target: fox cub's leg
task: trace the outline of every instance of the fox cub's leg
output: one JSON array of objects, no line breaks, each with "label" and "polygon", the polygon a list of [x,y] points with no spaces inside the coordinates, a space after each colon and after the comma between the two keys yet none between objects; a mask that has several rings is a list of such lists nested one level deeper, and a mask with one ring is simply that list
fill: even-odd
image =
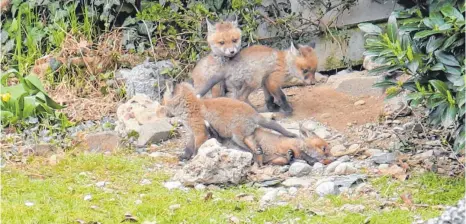
[{"label": "fox cub's leg", "polygon": [[288,163],[290,162],[287,158],[283,157],[280,156],[280,157],[275,158],[269,161],[271,162],[267,162],[270,164],[283,166],[284,165],[290,164]]},{"label": "fox cub's leg", "polygon": [[[266,82],[266,87],[267,89],[276,101],[277,103],[280,107],[285,113],[287,115],[291,115],[293,111],[293,110],[287,100],[285,95],[278,84],[271,79],[268,79]],[[268,100],[270,101],[270,96]]]},{"label": "fox cub's leg", "polygon": [[179,156],[179,160],[181,161],[184,160],[188,160],[193,156],[195,149],[195,139],[193,134],[190,134],[188,137],[188,141],[183,154]]},{"label": "fox cub's leg", "polygon": [[267,88],[263,88],[264,95],[265,101],[266,106],[269,112],[278,112],[280,108],[277,104],[274,103],[274,98],[271,94]]},{"label": "fox cub's leg", "polygon": [[264,154],[263,150],[259,147],[257,145],[255,141],[254,140],[254,136],[252,135],[245,138],[244,137],[244,142],[251,150],[254,156],[254,159],[256,163],[257,163],[259,167],[263,166],[263,154]]}]

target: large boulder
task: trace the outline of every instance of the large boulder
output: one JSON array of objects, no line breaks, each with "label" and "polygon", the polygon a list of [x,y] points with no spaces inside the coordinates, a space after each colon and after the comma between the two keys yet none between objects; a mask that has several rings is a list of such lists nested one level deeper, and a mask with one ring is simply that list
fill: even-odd
[{"label": "large boulder", "polygon": [[380,76],[371,76],[367,74],[367,71],[362,71],[360,72],[356,72],[342,73],[330,76],[327,82],[331,87],[340,92],[348,94],[354,96],[368,96],[366,95],[375,96],[380,96],[384,93],[382,88],[372,86],[377,82],[381,81],[384,78]]},{"label": "large boulder", "polygon": [[215,139],[209,139],[200,147],[196,156],[179,171],[175,174],[174,179],[179,181],[186,185],[193,186],[199,183],[206,184],[239,184],[244,180],[251,164],[253,157],[251,153],[233,149],[229,149],[223,146]]},{"label": "large boulder", "polygon": [[143,146],[149,143],[156,143],[169,138],[172,127],[169,121],[164,115],[163,113],[157,113],[161,107],[159,103],[150,99],[147,95],[137,94],[127,102],[119,106],[117,110],[117,115],[118,119],[117,123],[116,130],[121,136],[126,136],[134,132],[138,133],[137,146]]},{"label": "large boulder", "polygon": [[116,77],[125,81],[126,91],[128,98],[130,98],[138,94],[144,94],[148,96],[152,100],[160,101],[163,95],[163,91],[165,86],[165,81],[168,81],[169,77],[166,71],[172,69],[174,65],[170,60],[163,60],[165,61],[151,62],[147,61],[131,69],[122,69],[116,72]]}]

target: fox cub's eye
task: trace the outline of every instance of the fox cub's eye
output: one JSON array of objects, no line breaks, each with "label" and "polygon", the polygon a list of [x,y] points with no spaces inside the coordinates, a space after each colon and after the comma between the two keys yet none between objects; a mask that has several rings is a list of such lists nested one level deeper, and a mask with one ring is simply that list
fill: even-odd
[{"label": "fox cub's eye", "polygon": [[307,74],[309,71],[309,69],[303,69],[302,73],[303,71],[303,74]]},{"label": "fox cub's eye", "polygon": [[220,41],[219,43],[220,45],[224,45],[225,42],[224,41]]},{"label": "fox cub's eye", "polygon": [[235,43],[237,42],[237,39],[233,39],[232,42]]}]

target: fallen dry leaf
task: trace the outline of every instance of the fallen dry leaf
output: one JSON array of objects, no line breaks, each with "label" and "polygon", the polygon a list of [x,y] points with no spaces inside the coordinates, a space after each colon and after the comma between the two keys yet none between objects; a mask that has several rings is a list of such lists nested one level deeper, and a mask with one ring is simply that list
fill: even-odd
[{"label": "fallen dry leaf", "polygon": [[407,177],[408,176],[403,168],[402,168],[395,164],[396,165],[393,165],[388,168],[384,169],[380,169],[379,172],[380,174],[385,175],[389,175],[398,179],[402,181],[404,181]]},{"label": "fallen dry leaf", "polygon": [[137,218],[133,216],[129,213],[126,213],[125,215],[125,219],[120,222],[138,222]]},{"label": "fallen dry leaf", "polygon": [[412,195],[408,193],[405,193],[400,196],[403,201],[408,207],[412,207],[413,205],[412,199]]},{"label": "fallen dry leaf", "polygon": [[212,200],[213,193],[211,192],[207,192],[206,196],[204,197],[204,201],[207,202],[207,201]]},{"label": "fallen dry leaf", "polygon": [[53,155],[49,157],[48,162],[49,164],[53,166],[57,164],[58,162],[58,160],[57,155]]}]

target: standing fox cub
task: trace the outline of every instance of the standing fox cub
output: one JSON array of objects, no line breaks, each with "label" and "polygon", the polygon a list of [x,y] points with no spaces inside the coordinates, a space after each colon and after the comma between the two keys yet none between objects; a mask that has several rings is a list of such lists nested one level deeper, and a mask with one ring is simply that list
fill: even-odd
[{"label": "standing fox cub", "polygon": [[251,93],[261,87],[263,87],[266,105],[269,111],[277,111],[279,106],[287,115],[291,115],[293,111],[286,98],[281,88],[284,83],[289,76],[295,77],[309,84],[315,80],[315,74],[318,62],[317,56],[314,50],[315,44],[313,43],[309,46],[302,46],[301,44],[297,50],[292,43],[290,49],[282,51],[265,46],[257,45],[246,48],[240,51],[240,53],[226,63],[221,70],[217,73],[202,86],[198,92],[198,97],[202,97],[214,86],[218,83],[225,82],[226,90],[233,93],[234,98],[247,102],[251,105],[248,98]]},{"label": "standing fox cub", "polygon": [[[301,127],[300,130],[302,137],[298,138],[290,138],[270,131],[262,128],[257,128],[254,133],[254,139],[260,150],[257,156],[258,165],[266,164],[279,165],[285,165],[290,163],[295,158],[305,160],[308,164],[312,165],[316,162],[320,162],[324,164],[327,164],[333,159],[327,142],[321,138],[312,135]],[[224,144],[225,139],[221,138],[215,129],[208,127],[208,131],[211,136],[217,139]]]},{"label": "standing fox cub", "polygon": [[[191,75],[196,91],[199,91],[204,84],[216,74],[220,73],[225,63],[226,63],[241,50],[241,31],[237,25],[237,19],[234,21],[219,22],[212,25],[207,18],[208,33],[207,40],[212,52],[207,56],[201,59],[193,70]],[[224,83],[221,82],[211,88],[211,96],[214,98],[224,96],[225,90]]]},{"label": "standing fox cub", "polygon": [[185,149],[185,154],[180,157],[180,159],[187,159],[196,154],[198,149],[207,139],[208,134],[205,122],[217,131],[218,135],[224,138],[230,139],[236,144],[242,148],[254,153],[257,148],[254,138],[254,131],[259,127],[269,128],[282,134],[288,137],[298,137],[294,134],[289,132],[277,123],[273,121],[268,121],[259,114],[250,106],[246,103],[238,100],[223,97],[219,98],[203,99],[198,99],[195,94],[194,88],[188,83],[180,83],[174,89],[172,84],[167,82],[167,87],[162,104],[174,115],[181,118],[192,135],[191,140]]}]

